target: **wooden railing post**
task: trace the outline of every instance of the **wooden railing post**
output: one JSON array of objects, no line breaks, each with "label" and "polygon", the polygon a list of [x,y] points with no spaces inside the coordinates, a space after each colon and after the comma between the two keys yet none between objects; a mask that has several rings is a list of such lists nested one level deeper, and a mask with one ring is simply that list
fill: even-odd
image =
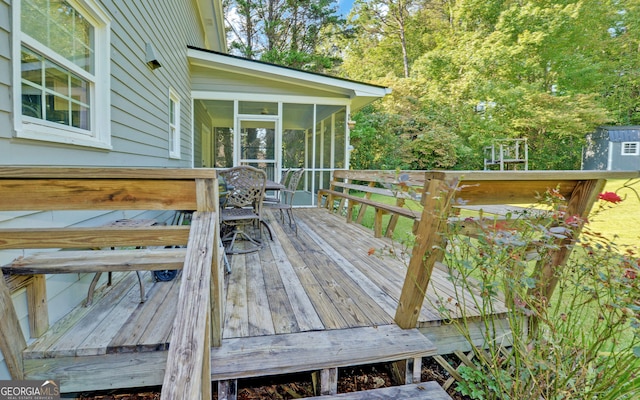
[{"label": "wooden railing post", "polygon": [[[571,254],[570,239],[562,239],[558,241],[558,248],[547,258],[543,258],[543,262],[536,266],[535,276],[536,278],[536,286],[529,292],[543,300],[548,300],[552,296],[558,281],[556,273],[556,268],[562,268],[566,263]],[[584,220],[586,220],[596,200],[598,195],[604,188],[607,180],[601,179],[579,181],[568,199],[566,210],[567,217],[573,216],[577,216]],[[574,236],[577,237],[581,231],[581,227],[574,232]]]},{"label": "wooden railing post", "polygon": [[426,173],[422,215],[416,233],[415,242],[404,283],[395,317],[396,324],[405,329],[415,328],[425,296],[431,275],[436,261],[442,258],[441,246],[443,242],[441,235],[447,223],[447,216],[450,206],[449,202],[453,188],[447,186],[444,173],[432,172]]},{"label": "wooden railing post", "polygon": [[26,347],[26,342],[17,317],[8,286],[6,285],[4,275],[0,269],[0,347],[10,374],[12,379],[19,380],[24,379],[22,352]]},{"label": "wooden railing post", "polygon": [[161,399],[211,399],[211,344],[220,345],[222,334],[222,321],[223,299],[221,270],[219,248],[218,199],[217,179],[196,179],[197,210],[193,215],[177,308],[177,316],[174,326],[168,354]]},{"label": "wooden railing post", "polygon": [[210,300],[211,267],[213,260],[213,230],[217,224],[217,214],[213,212],[195,212],[193,216],[186,257],[184,265],[175,321],[171,338],[162,388],[161,399],[170,400],[204,398],[201,396],[210,396],[210,373],[203,381],[203,374],[210,369],[210,343],[208,339],[211,333]]}]

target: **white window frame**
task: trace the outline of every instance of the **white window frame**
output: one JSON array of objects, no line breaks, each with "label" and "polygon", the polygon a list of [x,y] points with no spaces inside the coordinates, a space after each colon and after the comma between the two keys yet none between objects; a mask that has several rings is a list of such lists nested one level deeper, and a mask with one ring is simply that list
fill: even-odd
[{"label": "white window frame", "polygon": [[180,127],[181,123],[180,103],[180,98],[172,88],[169,88],[169,109],[168,118],[169,126],[168,130],[169,134],[168,138],[169,150],[169,158],[176,159],[181,159],[181,131]]},{"label": "white window frame", "polygon": [[[640,142],[621,142],[621,155],[624,156],[635,156],[640,155]],[[628,152],[627,150],[627,146],[630,147],[634,147],[636,151],[632,152]]]},{"label": "white window frame", "polygon": [[[14,24],[13,45],[13,71],[14,123],[15,137],[29,139],[106,149],[111,149],[110,78],[110,29],[111,19],[104,9],[94,0],[67,0],[94,28],[94,75],[90,74],[39,42],[22,32],[21,21],[21,0],[13,0],[12,19]],[[86,80],[90,83],[90,130],[81,129],[27,116],[22,115],[22,82],[21,51],[22,45],[29,47],[47,58]]]}]

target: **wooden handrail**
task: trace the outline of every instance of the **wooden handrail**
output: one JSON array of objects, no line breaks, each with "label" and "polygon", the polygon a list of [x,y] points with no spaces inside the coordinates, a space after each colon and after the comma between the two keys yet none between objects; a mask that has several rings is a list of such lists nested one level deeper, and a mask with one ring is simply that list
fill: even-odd
[{"label": "wooden handrail", "polygon": [[[442,258],[443,241],[442,233],[455,204],[482,205],[515,204],[532,205],[538,202],[537,196],[544,194],[548,190],[553,190],[566,201],[567,214],[586,218],[597,198],[598,193],[603,189],[607,179],[637,179],[640,175],[640,171],[525,171],[493,172],[457,171],[437,171],[425,173],[424,195],[422,199],[423,209],[416,233],[416,244],[413,249],[395,318],[397,324],[404,328],[415,328],[435,262]],[[549,260],[537,266],[538,282],[533,290],[537,295],[550,298],[556,283],[554,276],[555,268],[564,264],[570,255],[570,249],[558,242],[558,250],[554,251]]]},{"label": "wooden handrail", "polygon": [[[69,251],[32,254],[2,268],[16,274],[30,273],[34,275],[13,275],[9,281],[0,273],[0,346],[13,379],[22,379],[25,375],[22,362],[22,352],[26,345],[11,299],[11,289],[26,287],[35,306],[29,306],[31,334],[43,334],[48,322],[44,273],[99,272],[117,270],[183,269],[177,316],[174,324],[162,394],[162,399],[211,398],[210,346],[220,346],[222,338],[224,302],[224,270],[221,259],[224,254],[219,245],[218,202],[218,187],[215,170],[208,169],[18,167],[0,167],[0,211],[123,210],[195,211],[191,226],[75,227],[32,227],[0,229],[0,249],[73,249]],[[95,248],[126,247],[131,250],[75,250],[86,248]],[[164,248],[186,245],[186,248]],[[144,249],[154,245],[159,249]]]},{"label": "wooden handrail", "polygon": [[217,214],[213,212],[196,212],[193,216],[187,254],[184,265],[181,286],[178,301],[176,319],[174,323],[161,395],[161,400],[211,398],[210,389],[210,372],[211,314],[212,304],[211,288],[215,281],[212,269],[215,252],[209,243],[216,243]]}]

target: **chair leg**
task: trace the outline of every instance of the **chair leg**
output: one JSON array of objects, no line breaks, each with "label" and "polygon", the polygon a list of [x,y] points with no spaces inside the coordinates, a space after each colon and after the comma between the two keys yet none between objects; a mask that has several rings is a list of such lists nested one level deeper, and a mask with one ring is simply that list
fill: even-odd
[{"label": "chair leg", "polygon": [[294,230],[297,237],[297,224],[294,217],[293,212],[291,208],[290,208],[286,210],[288,211],[287,212],[289,220],[289,224]]},{"label": "chair leg", "polygon": [[271,228],[267,222],[263,220],[261,220],[260,223],[262,225],[266,228],[269,234],[270,240],[273,241],[273,233]]}]

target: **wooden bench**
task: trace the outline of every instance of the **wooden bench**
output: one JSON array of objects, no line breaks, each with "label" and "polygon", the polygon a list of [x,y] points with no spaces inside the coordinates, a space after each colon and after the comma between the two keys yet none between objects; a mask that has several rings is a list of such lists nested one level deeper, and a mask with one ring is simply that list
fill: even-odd
[{"label": "wooden bench", "polygon": [[[21,212],[48,212],[48,218],[36,218],[35,221],[49,221],[61,215],[60,211],[91,211],[95,217],[113,211],[136,210],[171,215],[182,210],[194,211],[191,225],[106,224],[98,218],[95,226],[63,226],[62,220],[34,226],[33,219],[25,218],[26,226],[0,229],[0,250],[15,249],[24,251],[24,255],[3,266],[0,281],[0,346],[13,380],[29,378],[23,367],[22,352],[27,346],[11,300],[11,292],[23,287],[27,288],[31,337],[40,337],[49,327],[45,274],[94,273],[117,271],[149,271],[181,269],[183,273],[177,315],[167,363],[166,373],[174,389],[210,393],[210,382],[209,352],[211,345],[220,346],[222,333],[223,295],[223,272],[220,261],[223,253],[219,245],[217,177],[213,169],[98,168],[67,168],[1,167],[0,172],[0,211]],[[193,368],[202,369],[195,374]]]},{"label": "wooden bench", "polygon": [[[355,221],[361,224],[368,206],[374,209],[374,237],[382,237],[383,231],[383,216],[391,215],[384,231],[385,237],[392,237],[395,228],[399,217],[408,218],[415,221],[420,219],[421,211],[419,204],[424,184],[424,171],[369,171],[335,170],[328,189],[319,189],[317,196],[317,206],[328,208],[333,213],[346,215],[346,220],[348,224],[354,221],[354,213],[356,206],[360,206]],[[375,200],[371,198],[373,194],[391,199],[392,204]],[[356,196],[353,192],[362,194]]]}]

